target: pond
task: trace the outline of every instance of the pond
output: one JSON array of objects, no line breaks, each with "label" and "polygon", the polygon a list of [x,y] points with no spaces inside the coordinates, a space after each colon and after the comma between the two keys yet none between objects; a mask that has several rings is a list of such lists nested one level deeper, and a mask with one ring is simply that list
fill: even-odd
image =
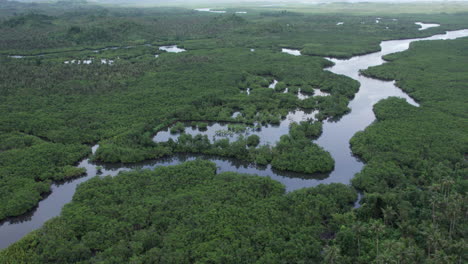
[{"label": "pond", "polygon": [[[208,124],[207,128],[201,128],[195,127],[190,124],[186,123],[184,133],[189,134],[193,136],[198,135],[206,135],[212,144],[215,140],[223,139],[227,139],[231,141],[235,141],[241,137],[246,137],[252,135],[258,135],[260,138],[260,145],[275,145],[279,140],[281,136],[289,133],[289,127],[291,123],[310,120],[315,120],[315,115],[319,112],[315,111],[311,111],[307,112],[302,110],[290,111],[287,116],[277,125],[261,125],[257,124],[250,126],[246,126],[241,124],[223,123],[217,123],[213,122]],[[170,128],[168,128],[157,133],[153,138],[153,142],[167,142],[170,138],[175,142],[181,134],[180,132],[176,133],[171,133]],[[236,118],[241,116],[241,113],[235,113]],[[231,131],[238,131],[235,133]]]},{"label": "pond", "polygon": [[186,50],[182,48],[178,48],[177,45],[173,45],[169,46],[163,46],[159,47],[159,50],[161,50],[172,53],[176,53],[185,52]]},{"label": "pond", "polygon": [[422,31],[420,30],[425,30],[429,28],[435,27],[439,27],[440,25],[441,24],[429,23],[416,22],[415,24],[419,25],[420,26],[419,30]]},{"label": "pond", "polygon": [[298,50],[283,48],[282,47],[282,52],[285,53],[296,56],[300,56],[301,54],[302,53]]}]

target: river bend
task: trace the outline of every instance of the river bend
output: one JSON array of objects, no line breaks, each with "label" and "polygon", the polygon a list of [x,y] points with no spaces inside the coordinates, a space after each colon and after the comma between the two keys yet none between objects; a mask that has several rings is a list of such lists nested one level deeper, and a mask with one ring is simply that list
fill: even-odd
[{"label": "river bend", "polygon": [[[380,100],[393,96],[401,97],[414,106],[419,106],[414,100],[394,85],[394,81],[382,81],[359,75],[359,70],[385,63],[381,56],[406,50],[411,42],[425,40],[437,40],[454,39],[468,36],[468,30],[458,30],[423,38],[385,41],[381,43],[381,51],[361,56],[353,57],[347,60],[329,59],[336,64],[327,70],[337,74],[342,74],[359,81],[361,86],[359,91],[349,105],[351,112],[343,117],[338,121],[324,121],[323,135],[314,142],[330,152],[335,161],[335,170],[329,175],[306,175],[302,174],[276,171],[269,166],[262,167],[230,159],[213,158],[200,155],[177,155],[171,158],[155,160],[131,165],[113,164],[95,164],[86,159],[77,166],[86,168],[87,176],[63,183],[56,183],[52,185],[51,194],[41,201],[35,209],[27,214],[20,217],[14,217],[0,224],[0,249],[5,248],[23,237],[30,232],[39,228],[48,220],[59,215],[63,206],[71,201],[77,185],[97,175],[97,165],[103,166],[102,175],[116,175],[120,172],[140,168],[154,168],[160,166],[176,165],[186,161],[198,158],[208,159],[216,163],[219,172],[230,171],[267,176],[284,184],[288,192],[301,188],[315,186],[319,184],[340,183],[349,184],[354,175],[361,170],[364,164],[351,154],[349,141],[356,132],[363,130],[376,119],[372,110],[374,104]],[[264,128],[277,136],[281,133],[286,135],[285,128],[289,122],[299,121],[305,118],[310,118],[310,113],[300,113],[292,112],[293,119],[281,124],[275,132],[275,127],[268,126],[269,130]],[[96,151],[96,145],[92,151]]]}]

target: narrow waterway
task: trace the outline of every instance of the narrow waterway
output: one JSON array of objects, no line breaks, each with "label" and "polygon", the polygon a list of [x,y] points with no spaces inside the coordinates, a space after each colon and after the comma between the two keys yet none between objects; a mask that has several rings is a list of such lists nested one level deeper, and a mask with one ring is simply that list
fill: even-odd
[{"label": "narrow waterway", "polygon": [[[352,155],[349,145],[349,141],[356,132],[364,129],[376,119],[372,111],[373,105],[380,100],[392,96],[404,97],[411,105],[419,106],[416,102],[398,88],[391,82],[376,80],[359,75],[359,70],[378,65],[383,64],[382,56],[392,53],[406,50],[411,42],[423,40],[452,39],[468,36],[468,30],[458,30],[426,38],[388,41],[381,42],[381,51],[367,55],[354,57],[348,60],[331,59],[336,65],[326,70],[339,74],[343,74],[359,81],[361,86],[359,91],[350,103],[351,112],[338,121],[324,121],[322,136],[315,142],[330,152],[335,161],[335,170],[329,175],[309,175],[277,171],[268,166],[258,166],[230,159],[215,158],[201,155],[178,155],[170,158],[129,165],[121,164],[94,164],[87,159],[82,161],[78,166],[87,169],[87,176],[62,183],[55,183],[51,189],[51,194],[41,201],[35,209],[28,214],[10,219],[0,224],[0,249],[5,248],[23,237],[30,232],[39,228],[48,220],[59,215],[63,206],[70,202],[78,184],[98,175],[116,175],[120,172],[140,168],[154,168],[160,166],[176,165],[186,161],[201,158],[210,160],[216,163],[219,172],[232,171],[267,176],[284,184],[287,191],[291,191],[302,188],[315,186],[322,183],[331,183],[336,182],[348,184],[355,174],[361,170],[364,164]],[[310,118],[312,113],[295,112],[290,115],[294,118],[278,126],[270,126],[263,128],[265,133],[257,133],[269,144],[283,134],[287,134],[287,123],[305,118]],[[291,55],[300,55],[300,53],[287,50]],[[102,172],[98,173],[98,166],[102,166]],[[94,146],[94,152],[98,146]]]},{"label": "narrow waterway", "polygon": [[360,82],[360,89],[353,100],[350,103],[351,113],[346,115],[337,122],[329,121],[324,122],[323,131],[323,135],[315,142],[326,150],[330,152],[335,161],[335,168],[328,178],[324,179],[321,183],[328,183],[339,182],[347,184],[353,178],[356,173],[361,171],[364,164],[352,155],[349,143],[350,139],[355,133],[364,129],[368,126],[375,120],[375,116],[372,110],[374,104],[383,99],[394,96],[405,98],[410,105],[419,106],[416,102],[395,85],[395,81],[382,81],[366,77],[359,74],[359,70],[385,63],[382,57],[389,54],[403,51],[408,49],[411,42],[426,40],[441,40],[454,39],[468,36],[468,29],[463,30],[451,31],[444,34],[440,34],[425,38],[384,41],[381,44],[381,51],[361,56],[357,56],[346,60],[332,59],[328,59],[336,63],[333,67],[326,69],[334,73],[345,75]]}]

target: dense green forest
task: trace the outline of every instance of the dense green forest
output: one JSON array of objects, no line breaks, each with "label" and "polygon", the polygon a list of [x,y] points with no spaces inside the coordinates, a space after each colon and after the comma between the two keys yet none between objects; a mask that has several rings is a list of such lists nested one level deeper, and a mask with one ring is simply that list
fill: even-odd
[{"label": "dense green forest", "polygon": [[321,252],[324,243],[319,237],[326,237],[334,227],[333,215],[348,211],[356,198],[356,192],[349,187],[337,184],[327,185],[286,194],[282,185],[268,178],[231,173],[215,174],[215,165],[206,161],[196,161],[173,167],[163,167],[150,171],[130,172],[114,177],[95,178],[81,185],[73,203],[64,208],[62,216],[51,221],[40,231],[31,234],[0,255],[0,262],[5,263],[194,263],[304,263],[323,259]]},{"label": "dense green forest", "polygon": [[[46,4],[0,1],[0,163],[0,220],[23,214],[34,207],[50,189],[51,182],[81,177],[86,172],[73,165],[91,153],[91,145],[99,143],[100,147],[91,158],[96,161],[130,163],[182,153],[199,153],[236,158],[282,170],[310,173],[332,171],[334,162],[330,154],[313,142],[322,132],[322,122],[327,119],[338,120],[349,111],[348,104],[360,87],[358,81],[323,70],[333,64],[322,56],[345,58],[378,50],[382,40],[429,36],[453,29],[468,28],[468,14],[445,14],[379,15],[381,23],[375,23],[376,15],[367,14],[296,12],[271,9],[248,9],[246,14],[235,14],[235,7],[224,14],[205,13],[183,8],[123,8],[64,2]],[[376,122],[351,140],[352,151],[368,164],[353,180],[352,186],[333,184],[286,193],[282,185],[270,179],[232,173],[217,174],[214,164],[204,161],[189,162],[178,166],[122,173],[114,178],[97,177],[79,186],[72,203],[66,205],[61,215],[0,253],[0,263],[386,263],[463,263],[468,261],[466,254],[466,154],[468,149],[466,98],[468,39],[413,43],[410,50],[385,57],[390,63],[363,71],[367,76],[398,81],[397,85],[421,104],[418,108],[394,97],[375,104]],[[292,124],[288,133],[274,146],[259,145],[259,137],[251,136],[232,142],[222,139],[211,144],[207,137],[182,134],[177,141],[156,143],[151,140],[157,132],[172,126],[175,132],[183,130],[182,122],[192,122],[200,128],[212,120],[252,126],[256,124],[277,124],[295,109],[320,110],[316,120]],[[301,101],[296,95],[299,88],[310,95],[318,88],[331,96],[313,96]],[[414,21],[440,22],[440,27],[419,31]],[[164,45],[176,45],[188,51],[171,54],[158,48]],[[364,193],[362,208],[352,209],[356,196],[356,189]],[[292,56],[281,52],[282,48],[299,49],[303,56]],[[267,88],[274,79],[279,81],[275,89]]]},{"label": "dense green forest", "polygon": [[[305,56],[296,57],[280,53],[280,47],[259,49],[252,53],[248,47],[228,47],[219,42],[217,30],[205,34],[192,28],[198,25],[204,30],[206,23],[228,30],[250,23],[238,16],[215,16],[203,15],[185,10],[154,10],[145,16],[134,10],[103,10],[110,13],[109,17],[96,16],[96,26],[107,32],[106,27],[118,21],[140,20],[138,29],[130,29],[137,34],[144,34],[146,29],[155,29],[154,23],[162,23],[161,28],[168,35],[171,31],[165,24],[184,24],[183,13],[187,18],[188,31],[195,31],[197,38],[203,36],[212,38],[200,40],[194,38],[179,44],[189,50],[181,54],[164,53],[158,49],[158,45],[180,43],[181,41],[163,42],[169,38],[155,31],[147,34],[159,36],[157,40],[151,38],[141,41],[125,42],[129,34],[122,32],[118,49],[102,49],[96,53],[94,45],[100,42],[100,47],[115,46],[111,39],[101,40],[93,37],[83,43],[92,46],[81,46],[73,51],[58,47],[73,45],[79,42],[74,35],[85,34],[76,27],[93,28],[87,20],[96,10],[86,6],[79,8],[80,12],[71,7],[53,7],[46,15],[31,13],[4,18],[0,30],[8,31],[15,40],[20,36],[31,38],[20,42],[36,48],[39,41],[50,48],[39,52],[45,56],[33,56],[22,58],[0,57],[0,87],[2,115],[0,119],[0,132],[5,133],[19,133],[40,138],[60,150],[62,144],[93,144],[100,141],[101,146],[95,158],[107,162],[133,162],[165,156],[175,152],[203,152],[196,149],[181,148],[175,149],[154,144],[150,136],[176,120],[191,121],[199,120],[276,123],[290,111],[298,108],[321,109],[321,119],[341,116],[349,110],[347,103],[358,89],[358,83],[342,76],[336,76],[321,69],[331,64],[322,58]],[[46,190],[45,181],[60,177],[55,175],[39,177],[40,171],[49,169],[50,164],[43,162],[43,158],[35,155],[35,149],[24,148],[30,155],[29,163],[38,170],[35,174],[21,173],[14,177],[8,173],[2,174],[2,178],[9,178],[0,187],[1,198],[9,204],[23,203],[17,208],[0,208],[0,217],[18,215],[33,207],[35,202],[19,202],[12,193],[22,193],[37,202]],[[309,151],[317,156],[314,165],[306,167],[293,164],[277,163],[279,168],[307,172],[331,171],[333,163],[328,153],[309,142]],[[302,87],[306,91],[316,87],[331,93],[330,98],[312,97],[301,102],[293,93],[284,93],[267,88],[274,77],[290,87]],[[37,20],[53,20],[47,34],[57,33],[46,38],[68,41],[64,43],[45,43],[38,39],[33,39],[34,34],[46,36]],[[6,150],[0,159],[2,166],[6,168],[16,168],[16,161],[8,157],[15,155],[15,150]],[[32,54],[40,51],[22,50],[22,46],[9,42],[6,37],[1,39],[5,46],[16,47],[16,51],[3,51],[7,54]],[[83,156],[80,149],[66,165],[72,165]],[[91,64],[64,64],[73,60],[93,60]],[[272,160],[263,156],[247,160],[267,163]],[[243,113],[243,119],[232,120],[231,116],[236,110]],[[246,145],[238,144],[239,154],[248,151]],[[116,61],[113,65],[98,63],[103,59]],[[243,93],[248,87],[252,90],[250,95]],[[77,18],[73,24],[67,25],[71,18]],[[122,29],[120,24],[110,33]],[[26,183],[23,178],[31,179],[32,183]],[[318,164],[322,160],[326,160],[326,164]],[[69,28],[66,32],[59,31],[64,28]],[[232,151],[229,156],[237,156]]]},{"label": "dense green forest", "polygon": [[65,180],[80,176],[87,172],[83,169],[70,166],[90,153],[89,147],[79,144],[66,144],[58,143],[56,144],[45,141],[37,137],[21,133],[5,133],[0,135],[0,195],[2,202],[0,205],[0,220],[8,216],[21,215],[37,205],[38,201],[42,198],[41,194],[49,192],[49,188],[52,180]]},{"label": "dense green forest", "polygon": [[[369,163],[353,180],[353,185],[366,193],[363,205],[357,215],[363,219],[382,219],[384,225],[380,234],[381,244],[387,243],[386,252],[382,251],[382,258],[387,253],[390,260],[397,254],[409,254],[402,247],[424,253],[427,263],[463,263],[467,261],[466,232],[468,228],[466,220],[467,202],[467,170],[466,156],[468,144],[467,107],[466,103],[468,74],[467,66],[468,56],[468,37],[455,40],[431,41],[413,43],[408,51],[386,56],[390,63],[368,69],[363,73],[377,78],[397,80],[397,85],[421,103],[421,107],[413,107],[401,99],[395,98],[384,100],[374,106],[377,122],[355,136],[351,141],[353,152]],[[354,255],[353,251],[341,251],[347,254]]]},{"label": "dense green forest", "polygon": [[[259,146],[260,138],[256,135],[251,135],[247,137],[240,137],[237,141],[231,142],[226,138],[220,139],[211,144],[208,136],[184,134],[178,137],[177,141],[169,140],[168,142],[158,143],[155,148],[160,155],[168,155],[176,153],[199,153],[224,157],[229,157],[251,162],[261,165],[266,165],[271,163],[272,167],[279,170],[306,173],[310,174],[319,173],[326,173],[332,171],[334,166],[334,161],[330,154],[314,143],[310,140],[318,138],[322,131],[322,122],[317,122],[303,121],[299,123],[292,123],[290,127],[290,134],[282,136],[275,146],[265,145]],[[99,159],[110,160],[114,157],[116,158],[115,162],[119,161],[112,148],[106,146],[97,150],[95,158]]]}]

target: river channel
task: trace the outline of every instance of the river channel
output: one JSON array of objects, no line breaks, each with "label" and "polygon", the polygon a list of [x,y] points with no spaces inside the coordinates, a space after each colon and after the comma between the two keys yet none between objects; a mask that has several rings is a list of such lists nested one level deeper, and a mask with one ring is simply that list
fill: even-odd
[{"label": "river channel", "polygon": [[[186,161],[198,158],[212,160],[218,168],[218,172],[232,171],[270,177],[284,184],[287,191],[292,191],[302,188],[315,186],[319,184],[338,183],[349,184],[354,175],[360,171],[364,164],[354,157],[350,149],[349,141],[356,132],[363,130],[373,122],[375,118],[372,108],[374,104],[383,99],[393,96],[404,98],[408,103],[418,107],[418,103],[394,85],[394,81],[383,81],[361,76],[358,71],[385,63],[381,56],[406,50],[411,42],[425,40],[435,40],[454,39],[468,36],[468,30],[458,30],[425,38],[385,41],[381,42],[381,51],[344,60],[328,58],[336,64],[327,70],[337,74],[342,74],[359,81],[361,85],[359,91],[349,105],[351,112],[337,121],[325,121],[323,125],[323,134],[314,142],[330,152],[335,162],[335,170],[328,175],[307,175],[303,174],[277,171],[268,166],[259,166],[235,160],[199,155],[178,155],[168,158],[133,164],[99,164],[93,163],[86,159],[80,162],[79,167],[87,168],[87,176],[66,182],[53,184],[50,195],[41,201],[35,209],[25,215],[9,219],[0,224],[0,249],[5,248],[23,237],[30,232],[39,228],[48,220],[59,215],[63,206],[71,201],[78,184],[98,175],[116,175],[120,172],[136,169],[150,169],[160,166],[176,165]],[[290,123],[314,118],[315,112],[306,112],[298,110],[292,112],[277,126],[263,126],[260,131],[255,133],[261,137],[263,142],[273,144],[282,135],[288,133],[288,128]],[[155,142],[169,138],[168,133],[163,131],[154,138]],[[213,124],[208,128],[217,129],[223,126],[220,124]],[[299,51],[287,50],[291,55],[300,55]],[[102,173],[98,173],[97,166],[102,166]],[[190,133],[200,133],[196,129],[192,129]],[[94,146],[92,151],[96,151],[98,146]],[[207,130],[208,135],[214,131]]]}]

